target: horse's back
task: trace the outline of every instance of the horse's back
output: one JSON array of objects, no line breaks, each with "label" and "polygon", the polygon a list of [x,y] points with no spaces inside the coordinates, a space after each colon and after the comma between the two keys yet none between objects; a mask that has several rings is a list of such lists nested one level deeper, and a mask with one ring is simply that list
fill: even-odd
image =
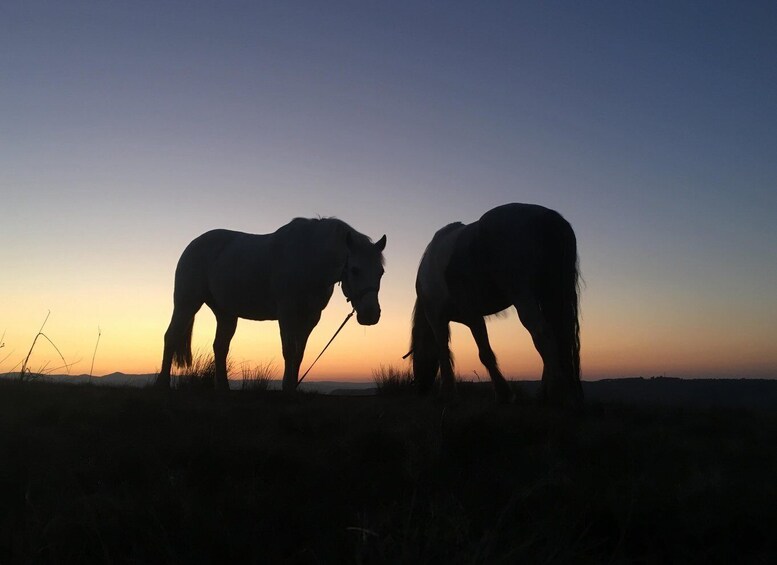
[{"label": "horse's back", "polygon": [[194,239],[183,252],[176,269],[175,300],[208,304],[215,311],[228,315],[257,320],[276,319],[280,303],[307,301],[321,302],[329,297],[341,266],[331,272],[323,270],[322,264],[332,259],[327,249],[336,242],[336,221],[312,220],[297,218],[269,234],[253,234],[223,229],[211,230]]},{"label": "horse's back", "polygon": [[187,261],[196,257],[217,255],[224,247],[232,242],[238,237],[246,234],[236,231],[224,229],[213,229],[202,234],[190,242],[184,250],[181,256],[181,260]]},{"label": "horse's back", "polygon": [[485,213],[478,221],[479,229],[478,235],[482,245],[491,249],[494,253],[493,257],[498,259],[500,252],[504,254],[504,259],[512,261],[518,260],[527,261],[547,252],[548,245],[553,245],[557,239],[574,237],[574,233],[569,223],[556,211],[539,205],[514,203],[497,207]]},{"label": "horse's back", "polygon": [[476,254],[482,258],[483,268],[520,286],[527,285],[536,286],[538,280],[546,276],[549,269],[555,270],[562,254],[569,252],[576,256],[576,243],[574,231],[569,223],[556,211],[539,205],[527,204],[507,204],[493,209],[485,213],[478,222],[479,227],[477,237]]},{"label": "horse's back", "polygon": [[215,229],[204,233],[194,239],[186,246],[179,259],[177,266],[176,272],[184,274],[187,271],[202,268],[208,260],[218,255],[225,246],[232,242],[240,232],[236,232],[224,229]]},{"label": "horse's back", "polygon": [[218,295],[217,287],[222,285],[225,277],[233,278],[245,269],[245,257],[252,256],[254,260],[258,259],[260,254],[259,238],[266,237],[225,229],[215,229],[204,233],[190,242],[184,250],[178,262],[175,277],[175,299],[211,303],[214,299],[214,289]]},{"label": "horse's back", "polygon": [[437,292],[461,316],[472,315],[475,311],[482,315],[493,314],[510,306],[512,298],[521,289],[534,288],[542,276],[558,239],[574,236],[568,223],[554,210],[535,204],[512,203],[497,207],[483,214],[479,220],[470,224],[452,224],[436,233],[423,258],[419,270],[420,290],[427,298]]},{"label": "horse's back", "polygon": [[242,232],[224,229],[215,229],[204,233],[190,242],[184,250],[178,262],[176,273],[176,279],[179,272],[183,277],[188,273],[195,272],[206,273],[209,268],[226,249],[240,239],[249,235]]},{"label": "horse's back", "polygon": [[483,214],[478,221],[482,230],[499,232],[504,235],[519,233],[524,237],[528,235],[527,230],[550,224],[566,223],[562,216],[554,210],[540,205],[519,203],[511,203],[496,207]]}]

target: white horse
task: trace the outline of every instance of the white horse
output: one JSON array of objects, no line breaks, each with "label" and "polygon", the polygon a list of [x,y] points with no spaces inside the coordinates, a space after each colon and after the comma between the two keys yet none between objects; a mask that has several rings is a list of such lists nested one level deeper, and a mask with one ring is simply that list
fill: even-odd
[{"label": "white horse", "polygon": [[235,332],[238,318],[279,321],[284,361],[283,392],[293,392],[297,386],[300,367],[308,337],[317,323],[333,292],[334,285],[341,281],[343,293],[356,310],[358,323],[372,326],[379,321],[381,311],[378,296],[383,269],[383,252],[386,242],[385,234],[376,244],[338,218],[310,219],[296,218],[272,234],[258,235],[220,229],[207,232],[192,241],[182,253],[175,272],[174,309],[171,322],[165,334],[162,367],[156,381],[156,386],[169,388],[171,365],[188,366],[192,363],[191,338],[195,314],[206,303],[217,317],[217,328],[213,347],[215,358],[215,389],[228,390],[226,360],[230,342]]},{"label": "white horse", "polygon": [[527,204],[507,204],[486,212],[478,221],[470,224],[453,223],[437,231],[422,257],[416,280],[417,299],[414,308],[411,347],[415,383],[420,393],[429,393],[439,370],[444,393],[450,394],[455,386],[449,343],[449,322],[455,321],[468,326],[478,347],[480,360],[488,370],[499,400],[506,401],[513,397],[499,368],[488,338],[484,316],[492,315],[512,306],[516,308],[521,321],[529,332],[544,364],[541,393],[545,400],[561,404],[577,404],[583,400],[580,379],[578,301],[578,261],[575,235],[569,223],[557,212],[540,206]]}]

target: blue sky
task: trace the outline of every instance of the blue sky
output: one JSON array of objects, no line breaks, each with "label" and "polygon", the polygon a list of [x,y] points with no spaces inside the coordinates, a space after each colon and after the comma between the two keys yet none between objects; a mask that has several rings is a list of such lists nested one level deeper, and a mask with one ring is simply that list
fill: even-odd
[{"label": "blue sky", "polygon": [[[491,207],[511,201],[539,203],[559,210],[577,230],[585,289],[583,295],[583,371],[590,376],[636,374],[773,376],[776,370],[777,288],[777,101],[777,5],[769,2],[65,2],[10,2],[0,5],[0,234],[5,267],[0,293],[10,298],[0,309],[9,366],[24,352],[47,310],[53,310],[49,329],[70,358],[90,359],[98,324],[105,332],[97,365],[102,370],[155,370],[168,317],[174,264],[187,241],[213,226],[268,233],[295,216],[335,215],[375,238],[388,234],[383,323],[373,329],[353,328],[322,373],[368,374],[373,365],[393,363],[406,347],[415,269],[425,245],[437,229],[453,220],[473,221]],[[506,372],[525,378],[537,372],[537,358],[515,316],[490,323],[495,349]],[[275,325],[259,324],[240,329],[233,349],[241,360],[280,359]],[[348,308],[337,293],[310,344],[310,358]],[[453,333],[460,372],[481,371],[467,335]],[[205,348],[213,337],[204,313],[199,339]],[[341,369],[352,348],[370,352]]]}]

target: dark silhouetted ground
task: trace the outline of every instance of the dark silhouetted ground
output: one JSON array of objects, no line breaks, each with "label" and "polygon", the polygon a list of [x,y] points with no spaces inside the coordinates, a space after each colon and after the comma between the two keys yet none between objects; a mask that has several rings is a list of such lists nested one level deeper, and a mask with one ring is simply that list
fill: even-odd
[{"label": "dark silhouetted ground", "polygon": [[0,382],[0,563],[148,563],[269,562],[312,563],[772,563],[777,555],[777,416],[773,409],[655,405],[640,392],[641,403],[609,400],[602,388],[578,414],[561,413],[528,403],[495,406],[486,387],[462,386],[460,400],[447,407],[437,400],[403,396],[343,397],[308,394],[289,400],[276,393],[232,392],[224,396],[190,391],[163,392],[131,388]]}]

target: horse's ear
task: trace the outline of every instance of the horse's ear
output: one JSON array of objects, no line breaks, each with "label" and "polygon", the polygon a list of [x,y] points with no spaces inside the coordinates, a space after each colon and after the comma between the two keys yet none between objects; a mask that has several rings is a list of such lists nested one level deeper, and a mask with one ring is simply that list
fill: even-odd
[{"label": "horse's ear", "polygon": [[387,239],[385,233],[379,241],[375,243],[375,247],[377,250],[382,252],[385,248],[386,243]]}]

